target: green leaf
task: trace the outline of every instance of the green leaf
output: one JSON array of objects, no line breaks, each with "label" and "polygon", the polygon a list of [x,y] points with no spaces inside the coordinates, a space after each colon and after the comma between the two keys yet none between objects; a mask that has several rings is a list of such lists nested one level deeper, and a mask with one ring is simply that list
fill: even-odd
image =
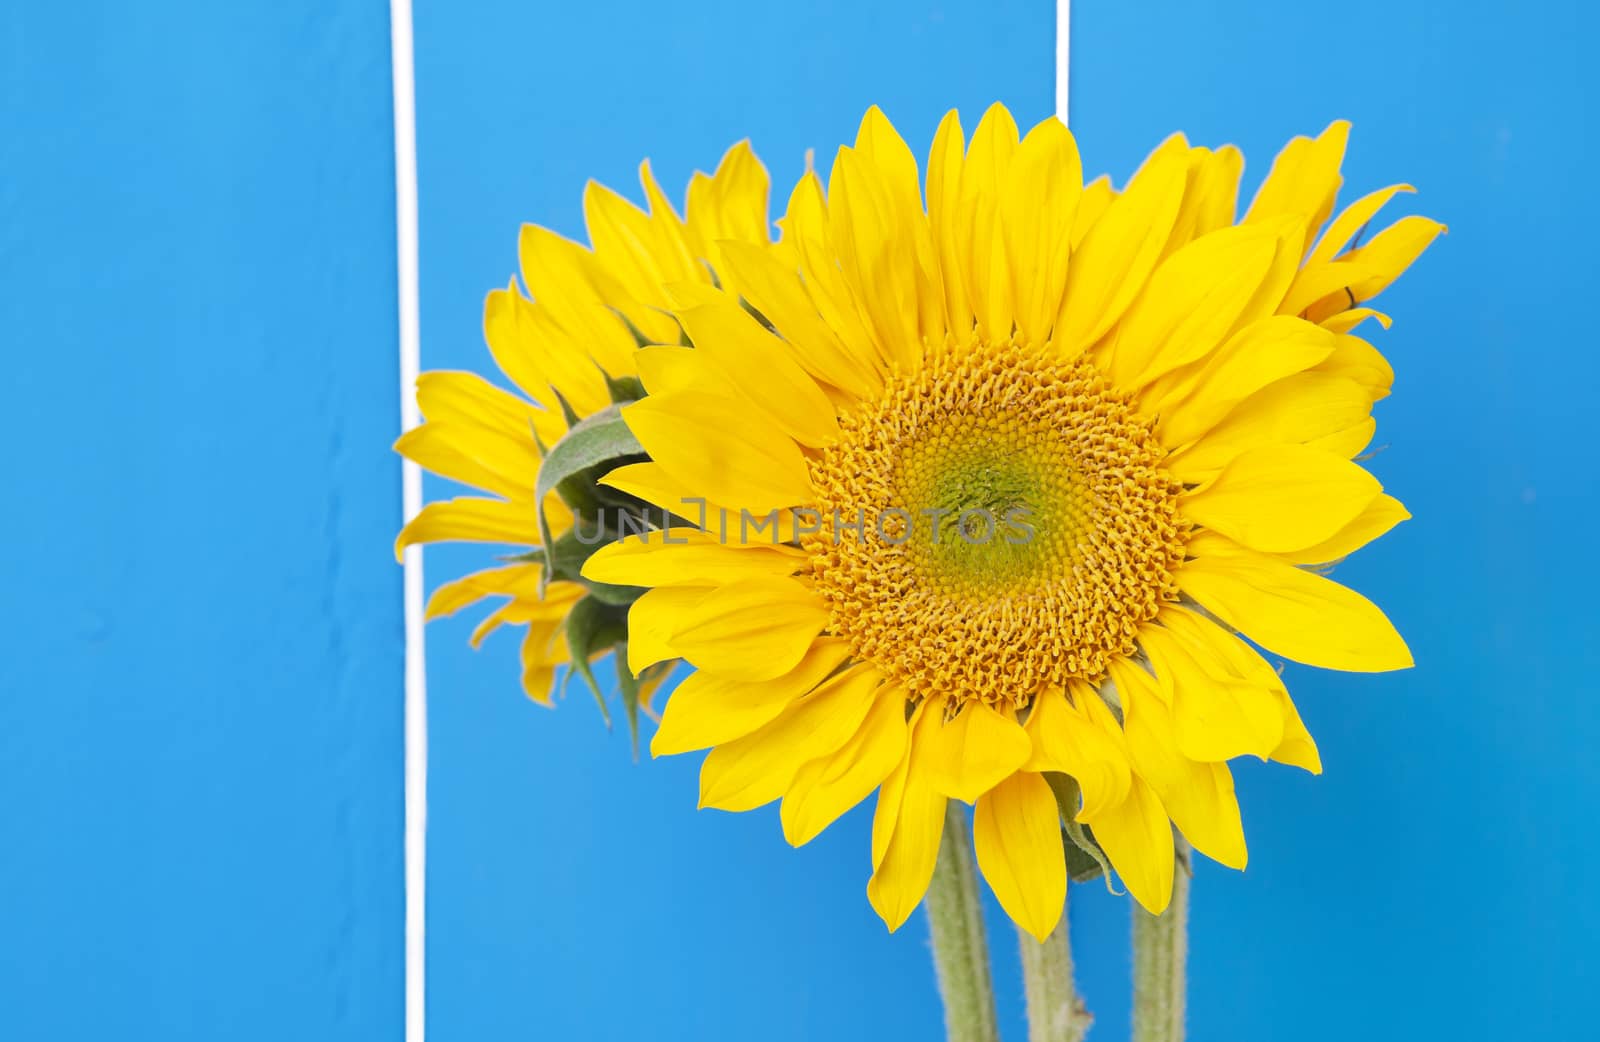
[{"label": "green leaf", "polygon": [[546,569],[540,583],[547,582],[555,569],[550,528],[542,506],[547,496],[553,490],[575,511],[593,510],[598,504],[593,489],[598,478],[623,463],[639,461],[646,458],[641,447],[621,417],[619,407],[615,404],[573,424],[569,430],[544,456],[536,482],[535,500],[541,537],[545,550]]},{"label": "green leaf", "polygon": [[[588,595],[575,604],[566,618],[565,629],[571,664],[566,678],[569,682],[574,672],[581,676],[590,688],[608,728],[611,723],[603,692],[593,674],[589,660],[627,639],[627,608],[606,603]],[[624,665],[618,672],[627,671]]]},{"label": "green leaf", "polygon": [[1058,804],[1064,834],[1066,862],[1069,878],[1074,882],[1082,883],[1104,876],[1108,890],[1115,893],[1109,861],[1095,840],[1089,826],[1075,820],[1082,799],[1079,785],[1071,776],[1056,772],[1046,772],[1043,776],[1050,786]]}]

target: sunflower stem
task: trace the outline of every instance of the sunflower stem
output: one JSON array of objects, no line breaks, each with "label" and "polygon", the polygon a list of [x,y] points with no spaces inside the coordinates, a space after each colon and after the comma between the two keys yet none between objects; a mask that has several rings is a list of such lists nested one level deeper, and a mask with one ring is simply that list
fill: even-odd
[{"label": "sunflower stem", "polygon": [[998,1042],[997,1023],[971,829],[961,804],[951,799],[947,806],[943,838],[925,903],[929,918],[931,942],[940,993],[944,1002],[947,1042]]},{"label": "sunflower stem", "polygon": [[1171,902],[1163,915],[1153,916],[1131,900],[1133,927],[1132,933],[1134,977],[1133,1042],[1183,1042],[1185,1031],[1187,933],[1190,877],[1188,845],[1179,839]]},{"label": "sunflower stem", "polygon": [[1024,929],[1018,928],[1029,1032],[1029,1042],[1081,1042],[1093,1019],[1076,995],[1069,935],[1068,913],[1064,911],[1060,922],[1042,944]]}]

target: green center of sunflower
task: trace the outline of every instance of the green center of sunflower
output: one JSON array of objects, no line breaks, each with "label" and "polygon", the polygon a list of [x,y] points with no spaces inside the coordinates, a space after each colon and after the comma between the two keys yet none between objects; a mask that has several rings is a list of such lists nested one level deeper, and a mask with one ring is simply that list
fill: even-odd
[{"label": "green center of sunflower", "polygon": [[1178,485],[1159,468],[1161,450],[1147,424],[1087,361],[1060,363],[1017,345],[970,342],[933,352],[921,373],[892,379],[881,398],[843,420],[843,438],[812,463],[822,528],[804,539],[818,589],[831,606],[830,631],[850,640],[856,658],[869,661],[914,692],[938,691],[999,705],[1025,706],[1040,686],[1101,677],[1109,658],[1132,653],[1137,628],[1177,593],[1171,575],[1183,558],[1186,529],[1177,512]]}]

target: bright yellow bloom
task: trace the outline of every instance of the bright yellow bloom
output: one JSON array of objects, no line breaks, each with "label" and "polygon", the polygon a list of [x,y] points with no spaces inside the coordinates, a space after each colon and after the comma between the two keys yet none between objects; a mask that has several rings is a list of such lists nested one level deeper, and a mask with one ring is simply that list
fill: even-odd
[{"label": "bright yellow bloom", "polygon": [[[768,244],[768,174],[745,142],[730,148],[714,175],[694,174],[681,220],[644,163],[639,171],[650,209],[646,212],[600,184],[589,183],[584,202],[591,249],[535,225],[523,226],[519,246],[523,293],[516,281],[487,295],[484,332],[494,360],[524,398],[468,372],[430,371],[418,380],[417,395],[425,423],[401,437],[394,447],[406,457],[444,477],[486,492],[430,504],[400,532],[395,551],[420,543],[462,540],[536,548],[541,542],[535,504],[535,482],[545,450],[568,432],[567,409],[580,419],[606,407],[637,383],[640,343],[679,340],[679,326],[666,309],[668,285],[737,285],[722,270],[722,243]],[[507,598],[474,632],[474,645],[503,623],[528,627],[522,646],[523,687],[533,700],[549,705],[555,669],[570,659],[563,623],[585,591],[581,583],[557,580],[541,585],[542,563],[529,555],[439,586],[428,604],[427,618],[449,615],[486,597]],[[571,528],[572,515],[553,492],[544,507],[553,537]]]},{"label": "bright yellow bloom", "polygon": [[[867,113],[854,147],[840,149],[826,189],[810,174],[794,189],[777,246],[723,246],[737,293],[683,288],[673,309],[693,345],[645,348],[639,368],[649,396],[622,413],[652,460],[615,471],[606,482],[682,513],[681,501],[703,497],[711,510],[707,531],[619,541],[590,557],[585,577],[651,587],[630,612],[630,666],[680,656],[698,668],[670,698],[651,748],[656,755],[710,748],[701,773],[701,806],[743,811],[780,799],[785,837],[800,845],[877,789],[868,898],[892,930],[918,905],[933,873],[947,798],[973,802],[977,860],[1003,908],[1040,939],[1058,923],[1067,884],[1058,807],[1049,778],[1070,775],[1082,796],[1077,811],[1137,899],[1153,912],[1168,904],[1174,868],[1173,823],[1199,851],[1237,868],[1247,857],[1228,759],[1247,754],[1320,770],[1317,751],[1274,668],[1239,633],[1272,654],[1331,669],[1381,672],[1411,665],[1407,647],[1375,605],[1311,568],[1343,558],[1409,515],[1358,463],[1392,374],[1377,351],[1350,334],[1364,303],[1404,269],[1441,227],[1409,217],[1354,251],[1347,244],[1393,188],[1354,204],[1319,237],[1339,184],[1345,125],[1286,148],[1244,222],[1234,225],[1239,153],[1163,144],[1122,193],[1083,184],[1077,146],[1064,125],[1049,119],[1021,139],[1007,110],[996,105],[966,143],[955,112],[938,129],[923,188],[914,156],[878,110]],[[781,546],[747,523],[775,512]]]}]

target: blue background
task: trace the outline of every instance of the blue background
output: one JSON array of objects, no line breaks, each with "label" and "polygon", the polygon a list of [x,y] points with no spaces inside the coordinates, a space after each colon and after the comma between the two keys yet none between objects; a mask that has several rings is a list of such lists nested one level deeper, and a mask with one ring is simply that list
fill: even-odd
[{"label": "blue background", "polygon": [[387,10],[367,2],[265,4],[7,4],[0,18],[0,301],[5,391],[0,426],[6,461],[0,592],[0,1039],[108,1042],[399,1038],[402,1024],[401,580],[391,550],[400,476],[388,447],[398,423],[392,127]]},{"label": "blue background", "polygon": [[[10,392],[0,418],[11,466],[0,589],[0,1037],[82,1039],[399,1038],[401,1002],[399,574],[389,553],[397,508],[393,207],[387,13],[378,4],[20,8],[0,15],[0,325]],[[1192,1038],[1586,1037],[1600,865],[1596,613],[1582,569],[1600,494],[1586,439],[1599,370],[1587,319],[1597,227],[1582,131],[1594,89],[1594,14],[1577,3],[1356,2],[1331,9],[1145,1],[1076,6],[1071,116],[1090,170],[1122,177],[1171,129],[1245,148],[1253,187],[1285,138],[1353,119],[1347,198],[1402,179],[1422,189],[1408,204],[1452,229],[1383,300],[1397,327],[1376,337],[1398,371],[1395,397],[1380,406],[1378,474],[1417,516],[1339,571],[1386,608],[1413,645],[1418,669],[1377,678],[1292,670],[1291,683],[1328,766],[1322,777],[1248,763],[1237,770],[1253,858],[1242,875],[1202,864],[1194,888]],[[431,626],[430,1031],[435,1039],[937,1039],[940,1022],[920,916],[889,937],[864,899],[869,808],[792,852],[771,813],[695,813],[695,757],[634,764],[579,690],[554,714],[521,698],[510,634],[468,651],[469,617]],[[814,145],[823,166],[869,103],[880,103],[921,153],[943,109],[1006,101],[1026,124],[1052,108],[1053,5],[889,3],[764,10],[742,5],[423,4],[416,21],[424,366],[486,369],[481,298],[515,269],[516,226],[525,219],[581,234],[580,189],[590,175],[636,196],[634,165],[648,155],[672,192],[746,134],[784,186]],[[1078,970],[1101,1040],[1126,1037],[1127,904],[1090,884],[1072,897]],[[1004,1027],[1023,1037],[1011,931],[991,908]],[[432,584],[483,564],[483,548],[429,550]]]}]

